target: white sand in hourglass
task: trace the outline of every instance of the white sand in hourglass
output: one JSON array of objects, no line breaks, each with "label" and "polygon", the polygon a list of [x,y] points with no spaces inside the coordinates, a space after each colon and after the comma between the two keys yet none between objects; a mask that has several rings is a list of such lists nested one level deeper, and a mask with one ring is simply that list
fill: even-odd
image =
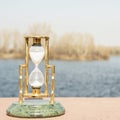
[{"label": "white sand in hourglass", "polygon": [[29,84],[34,88],[40,88],[44,83],[44,77],[41,71],[39,70],[38,65],[42,60],[44,56],[44,48],[41,46],[31,46],[29,53],[32,61],[35,65],[35,67],[33,71],[31,73],[29,77]]}]

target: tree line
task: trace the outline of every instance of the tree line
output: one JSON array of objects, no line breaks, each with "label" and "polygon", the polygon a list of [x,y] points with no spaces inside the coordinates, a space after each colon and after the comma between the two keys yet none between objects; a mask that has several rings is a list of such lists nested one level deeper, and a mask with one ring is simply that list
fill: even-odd
[{"label": "tree line", "polygon": [[[35,24],[31,25],[28,29],[28,32],[25,34],[40,35],[44,36],[45,35],[50,36],[50,58],[53,59],[73,60],[96,60],[109,59],[110,55],[113,54],[120,54],[120,49],[116,48],[118,49],[108,47],[100,46],[96,46],[94,43],[94,38],[91,34],[71,33],[67,33],[59,37],[53,32],[51,26],[47,24],[43,23],[45,24]],[[8,30],[2,30],[0,33],[0,58],[19,58],[24,57],[24,35],[17,30],[10,31]]]}]

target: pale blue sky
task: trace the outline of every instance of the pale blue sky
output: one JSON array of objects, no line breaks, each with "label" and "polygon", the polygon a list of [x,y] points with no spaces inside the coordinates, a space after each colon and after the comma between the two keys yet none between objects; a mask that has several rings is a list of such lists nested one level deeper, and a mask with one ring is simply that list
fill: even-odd
[{"label": "pale blue sky", "polygon": [[89,33],[94,35],[95,42],[96,44],[107,45],[116,45],[120,46],[120,0],[68,0],[0,0],[0,30],[5,29],[17,29],[22,32],[25,33],[27,30],[29,25],[36,23],[46,22],[47,23],[51,25],[54,32],[56,32],[59,36],[67,32],[72,32]]}]

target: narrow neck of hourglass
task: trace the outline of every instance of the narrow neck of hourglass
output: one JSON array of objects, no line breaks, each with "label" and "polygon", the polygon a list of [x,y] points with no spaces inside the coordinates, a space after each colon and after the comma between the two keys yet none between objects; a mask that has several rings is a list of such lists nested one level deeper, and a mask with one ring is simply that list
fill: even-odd
[{"label": "narrow neck of hourglass", "polygon": [[38,68],[39,64],[35,64],[35,67]]}]

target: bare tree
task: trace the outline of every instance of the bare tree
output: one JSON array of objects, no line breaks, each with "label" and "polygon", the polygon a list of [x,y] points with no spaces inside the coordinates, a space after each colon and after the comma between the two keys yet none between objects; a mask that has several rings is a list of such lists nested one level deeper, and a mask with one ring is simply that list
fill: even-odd
[{"label": "bare tree", "polygon": [[28,34],[34,35],[45,36],[50,36],[50,35],[52,32],[51,26],[45,23],[36,23],[34,24],[29,27]]},{"label": "bare tree", "polygon": [[21,51],[24,47],[24,40],[22,39],[24,39],[22,34],[17,30],[15,30],[12,32],[13,40],[13,44],[14,52],[21,52]]},{"label": "bare tree", "polygon": [[3,52],[7,53],[5,52],[9,52],[9,47],[10,43],[9,39],[10,41],[11,34],[9,30],[3,30],[2,33],[1,37],[3,40],[3,48],[2,46]]}]

